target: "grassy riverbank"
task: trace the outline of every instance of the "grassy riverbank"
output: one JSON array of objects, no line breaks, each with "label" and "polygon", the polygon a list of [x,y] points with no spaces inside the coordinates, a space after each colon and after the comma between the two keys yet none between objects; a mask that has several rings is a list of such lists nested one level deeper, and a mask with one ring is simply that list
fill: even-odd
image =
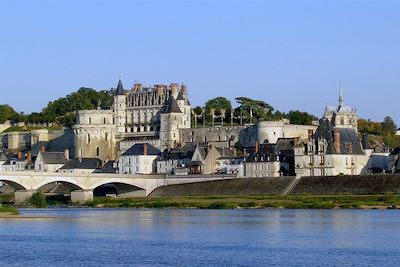
[{"label": "grassy riverbank", "polygon": [[121,199],[101,198],[95,198],[93,202],[86,204],[91,207],[122,208],[187,208],[212,209],[261,208],[276,208],[299,209],[332,209],[336,208],[347,209],[365,209],[380,208],[384,209],[393,204],[400,207],[400,196],[389,195],[371,196],[347,196],[343,195],[331,196],[289,196],[285,197],[279,196],[272,196],[217,196],[197,197],[193,196],[187,197],[158,197]]},{"label": "grassy riverbank", "polygon": [[1,206],[0,209],[0,217],[4,215],[19,215],[19,213],[18,209],[14,208],[15,207]]}]

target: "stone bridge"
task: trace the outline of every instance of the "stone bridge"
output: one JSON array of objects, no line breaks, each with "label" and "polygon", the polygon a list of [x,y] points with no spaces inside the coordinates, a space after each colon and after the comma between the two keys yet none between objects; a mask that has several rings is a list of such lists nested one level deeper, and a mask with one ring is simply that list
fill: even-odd
[{"label": "stone bridge", "polygon": [[218,175],[193,175],[179,176],[157,175],[135,175],[113,174],[92,173],[88,174],[74,174],[58,173],[32,172],[25,171],[21,172],[12,172],[0,173],[0,182],[6,183],[15,189],[15,203],[19,204],[30,198],[34,192],[47,185],[54,183],[68,184],[72,187],[71,196],[72,203],[84,203],[93,200],[93,191],[102,186],[111,185],[131,188],[123,193],[117,192],[120,196],[143,197],[147,196],[154,190],[159,187],[170,185],[191,183],[220,180],[229,179],[234,179],[236,176]]}]

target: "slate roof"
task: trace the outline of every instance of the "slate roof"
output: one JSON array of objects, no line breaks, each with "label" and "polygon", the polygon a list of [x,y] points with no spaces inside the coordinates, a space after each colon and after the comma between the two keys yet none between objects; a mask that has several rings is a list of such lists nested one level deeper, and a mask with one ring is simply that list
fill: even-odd
[{"label": "slate roof", "polygon": [[68,162],[68,161],[65,157],[64,152],[40,152],[43,160],[44,164],[67,164]]},{"label": "slate roof", "polygon": [[98,172],[105,173],[117,173],[118,170],[119,169],[114,167],[115,161],[109,161],[101,168],[100,168]]},{"label": "slate roof", "polygon": [[[123,152],[122,156],[129,156],[140,155],[144,155],[144,144],[135,144],[124,153]],[[153,146],[149,144],[147,144],[147,155],[159,155],[160,153],[160,151]]]},{"label": "slate roof", "polygon": [[327,141],[328,145],[326,154],[350,154],[348,145],[351,144],[352,146],[352,154],[360,154],[360,155],[364,154],[361,143],[355,130],[348,128],[338,128],[340,133],[340,153],[337,153],[334,144],[334,139],[335,129],[328,120],[323,120],[313,136],[315,141],[316,145],[318,145],[318,140],[323,138]]},{"label": "slate roof", "polygon": [[193,156],[194,152],[196,149],[196,145],[192,143],[187,143],[182,147],[178,147],[174,149],[170,152],[170,158],[173,159],[191,158]]},{"label": "slate roof", "polygon": [[118,95],[123,95],[125,94],[125,90],[123,88],[122,82],[120,79],[117,86],[116,93]]},{"label": "slate roof", "polygon": [[183,94],[181,89],[179,92],[176,100],[178,101],[179,100],[186,100],[183,98]]},{"label": "slate roof", "polygon": [[179,107],[176,100],[175,100],[173,96],[170,96],[168,100],[165,104],[162,110],[161,109],[161,113],[167,114],[170,113],[182,113],[182,112]]},{"label": "slate roof", "polygon": [[260,144],[259,147],[258,153],[255,153],[255,152],[250,155],[246,161],[249,162],[266,162],[277,161],[277,157],[279,156],[280,152],[278,149],[276,144]]},{"label": "slate roof", "polygon": [[79,169],[95,169],[101,166],[101,160],[97,158],[75,158],[77,159],[73,159],[63,166],[60,170]]},{"label": "slate roof", "polygon": [[294,138],[279,138],[276,143],[277,149],[280,151],[288,150],[292,150],[294,147],[295,141],[294,143]]}]

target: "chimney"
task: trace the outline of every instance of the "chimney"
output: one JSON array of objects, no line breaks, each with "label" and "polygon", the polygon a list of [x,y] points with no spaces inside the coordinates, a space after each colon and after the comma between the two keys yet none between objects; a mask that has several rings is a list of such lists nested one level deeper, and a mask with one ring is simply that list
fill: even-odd
[{"label": "chimney", "polygon": [[308,140],[310,141],[312,138],[313,134],[313,130],[312,129],[308,129]]},{"label": "chimney", "polygon": [[336,152],[337,153],[339,154],[341,151],[341,144],[340,129],[336,128],[335,130],[334,137],[334,144]]},{"label": "chimney", "polygon": [[46,150],[45,146],[41,146],[40,148],[40,152],[42,152],[42,153],[46,151]]},{"label": "chimney", "polygon": [[186,85],[181,84],[183,85],[181,85],[181,90],[183,95],[187,95],[187,89]]},{"label": "chimney", "polygon": [[65,149],[64,151],[64,155],[67,160],[71,159],[70,158],[70,154],[68,149]]},{"label": "chimney", "polygon": [[160,85],[156,85],[156,92],[158,96],[161,96],[163,93],[163,85],[159,84]]},{"label": "chimney", "polygon": [[260,143],[256,142],[255,147],[255,153],[258,154],[259,150],[259,144]]},{"label": "chimney", "polygon": [[148,155],[148,144],[146,143],[144,144],[143,145],[143,152],[145,156]]},{"label": "chimney", "polygon": [[18,151],[17,156],[19,161],[20,160],[22,159],[22,151]]},{"label": "chimney", "polygon": [[171,88],[171,92],[175,99],[177,97],[179,90],[179,84],[177,83],[171,83],[170,88]]},{"label": "chimney", "polygon": [[32,161],[32,153],[33,152],[29,151],[27,153],[27,161],[30,162]]}]

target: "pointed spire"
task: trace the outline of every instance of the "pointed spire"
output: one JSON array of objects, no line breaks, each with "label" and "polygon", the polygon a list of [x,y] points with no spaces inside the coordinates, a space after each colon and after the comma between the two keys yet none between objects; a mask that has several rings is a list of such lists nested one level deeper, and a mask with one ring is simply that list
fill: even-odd
[{"label": "pointed spire", "polygon": [[125,90],[123,88],[122,82],[120,79],[117,86],[116,93],[118,95],[123,95],[125,94]]},{"label": "pointed spire", "polygon": [[343,90],[342,81],[340,81],[339,97],[339,105],[340,107],[343,106],[343,99],[344,101],[343,96]]}]

